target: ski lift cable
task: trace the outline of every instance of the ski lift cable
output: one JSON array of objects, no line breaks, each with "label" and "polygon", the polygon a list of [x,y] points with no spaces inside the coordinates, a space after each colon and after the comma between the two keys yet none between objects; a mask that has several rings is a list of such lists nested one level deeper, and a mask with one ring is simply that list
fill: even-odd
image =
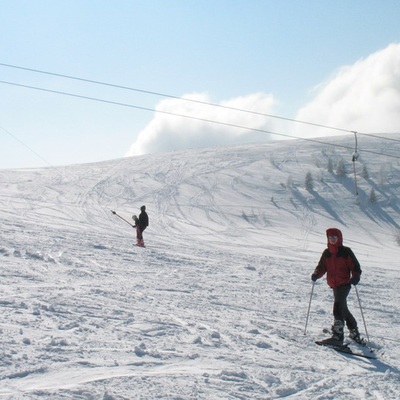
[{"label": "ski lift cable", "polygon": [[390,132],[383,133],[385,132],[379,133],[366,133],[358,132],[356,133],[360,136],[364,136],[376,138],[399,143],[400,141],[399,139],[392,138],[381,136],[384,135],[389,135],[387,134],[396,135],[400,135],[400,132],[394,132],[388,133]]},{"label": "ski lift cable", "polygon": [[[304,138],[293,135],[276,132],[258,128],[253,128],[246,126],[204,118],[182,114],[140,106],[119,102],[93,97],[49,89],[0,80],[0,83],[30,89],[56,94],[89,100],[120,106],[158,113],[205,122],[241,129],[249,130],[262,133],[294,139],[317,143],[332,146],[340,147],[348,149],[353,149],[348,146],[325,142],[321,140],[309,138]],[[370,150],[362,150],[366,153],[374,154],[399,159],[399,156],[381,153]],[[355,131],[348,131],[353,133]]]},{"label": "ski lift cable", "polygon": [[[335,127],[311,122],[298,120],[290,118],[254,111],[219,104],[181,97],[163,93],[146,90],[105,82],[63,74],[46,71],[3,63],[0,63],[0,66],[23,70],[40,74],[44,74],[88,83],[105,86],[147,94],[168,98],[189,102],[221,108],[268,117],[287,121],[297,123],[318,127],[326,129],[330,129],[344,132],[353,133],[352,130]],[[387,140],[400,141],[395,139],[385,138],[378,136],[374,136],[377,134],[359,133],[361,135],[368,135],[382,138]]]},{"label": "ski lift cable", "polygon": [[35,155],[44,162],[44,163],[58,171],[62,176],[62,173],[53,165],[47,160],[43,157],[37,152],[20,139],[15,135],[13,134],[8,130],[1,126],[0,125],[0,129],[11,137]]},{"label": "ski lift cable", "polygon": [[322,128],[335,130],[345,132],[351,132],[350,130],[304,121],[294,119],[270,114],[249,110],[214,103],[193,99],[157,92],[135,88],[100,81],[77,77],[69,75],[57,73],[13,65],[4,63],[0,63],[0,66],[12,68],[43,74],[90,83],[105,86],[147,94],[195,103],[215,107],[257,115],[303,124],[309,125]]}]

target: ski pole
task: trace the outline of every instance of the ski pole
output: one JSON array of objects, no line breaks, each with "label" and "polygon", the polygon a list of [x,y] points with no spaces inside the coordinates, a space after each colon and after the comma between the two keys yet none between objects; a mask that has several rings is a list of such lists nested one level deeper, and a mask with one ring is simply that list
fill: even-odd
[{"label": "ski pole", "polygon": [[112,210],[110,210],[112,213],[124,221],[130,225],[130,226],[134,227],[136,227],[124,218],[122,217],[114,211]]},{"label": "ski pole", "polygon": [[368,333],[364,316],[361,304],[360,298],[357,287],[355,284],[355,289],[358,300],[361,313],[366,334],[368,343],[370,342]]},{"label": "ski pole", "polygon": [[315,281],[313,281],[312,288],[310,296],[309,304],[308,309],[306,321],[304,333],[305,336],[307,332],[307,328],[309,317],[310,311],[312,298],[315,284]]}]

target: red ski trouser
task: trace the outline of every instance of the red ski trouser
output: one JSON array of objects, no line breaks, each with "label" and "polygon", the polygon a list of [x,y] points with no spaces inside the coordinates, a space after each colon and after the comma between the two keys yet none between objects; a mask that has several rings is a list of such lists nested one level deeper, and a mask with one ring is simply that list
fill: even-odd
[{"label": "red ski trouser", "polygon": [[138,224],[136,227],[136,236],[137,240],[143,240],[142,232]]}]

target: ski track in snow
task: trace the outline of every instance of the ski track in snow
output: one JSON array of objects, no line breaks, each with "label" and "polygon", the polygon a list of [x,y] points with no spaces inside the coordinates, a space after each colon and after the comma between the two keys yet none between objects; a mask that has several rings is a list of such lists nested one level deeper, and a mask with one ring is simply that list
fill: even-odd
[{"label": "ski track in snow", "polygon": [[[398,202],[399,164],[388,187],[393,203],[376,211],[356,205],[350,190],[351,178],[342,185],[317,164],[325,161],[325,153],[315,145],[279,143],[273,145],[235,147],[230,149],[204,150],[53,169],[1,171],[0,216],[2,222],[0,301],[0,398],[9,399],[321,399],[397,399],[400,392],[400,356],[398,332],[400,313],[398,298],[399,277],[398,246],[387,239],[397,226],[390,223],[398,217]],[[319,280],[315,286],[307,336],[304,327],[311,287],[310,276],[324,247],[324,230],[331,225],[339,226],[363,266],[364,274],[359,288],[372,345],[376,350],[378,360],[361,359],[316,346],[314,340],[321,337],[323,327],[331,324],[332,296],[325,282]],[[143,204],[148,206],[150,225],[145,232],[146,249],[134,247],[134,230],[109,212],[114,208],[128,220]],[[324,174],[313,194],[302,189],[305,174],[309,169],[315,177]],[[356,295],[353,290],[348,303],[364,332]],[[343,226],[334,220],[336,214],[347,223]],[[371,164],[370,175],[379,170],[379,165]],[[360,182],[360,191],[367,190],[368,182]],[[331,200],[340,195],[340,203]]]}]

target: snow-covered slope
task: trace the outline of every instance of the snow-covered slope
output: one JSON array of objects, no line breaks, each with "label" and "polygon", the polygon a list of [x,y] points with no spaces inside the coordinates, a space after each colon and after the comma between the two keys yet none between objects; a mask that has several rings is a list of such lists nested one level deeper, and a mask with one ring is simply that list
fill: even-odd
[{"label": "snow-covered slope", "polygon": [[[356,167],[359,194],[356,199],[351,152],[353,136],[330,139],[334,146],[300,140],[137,157],[92,164],[53,168],[0,171],[0,215],[1,231],[0,254],[0,398],[11,399],[349,399],[397,399],[400,391],[399,285],[399,205],[400,160],[378,154],[400,155],[400,143],[363,137]],[[323,337],[322,328],[331,325],[332,293],[323,280],[315,284],[306,336],[305,325],[312,284],[309,278],[325,246],[325,229],[334,226],[343,230],[345,244],[351,247],[362,265],[363,275],[358,290],[371,343],[376,348],[377,361],[342,355],[315,345],[313,340]],[[147,248],[134,247],[134,229],[109,211],[114,210],[129,221],[145,203],[151,222],[144,235]],[[353,289],[348,302],[358,321],[362,332],[366,334],[357,297]],[[336,168],[343,160],[348,176],[338,176]]]}]

